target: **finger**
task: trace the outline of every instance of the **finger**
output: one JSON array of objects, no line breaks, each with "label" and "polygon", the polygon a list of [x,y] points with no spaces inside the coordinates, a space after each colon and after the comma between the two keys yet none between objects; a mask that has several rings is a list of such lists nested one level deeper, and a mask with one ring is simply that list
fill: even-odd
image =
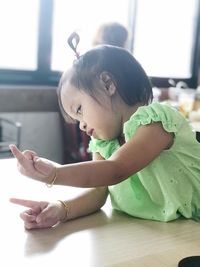
[{"label": "finger", "polygon": [[36,214],[34,215],[29,214],[29,211],[25,212],[20,213],[20,216],[23,221],[28,222],[36,222],[37,215]]},{"label": "finger", "polygon": [[44,208],[40,214],[39,213],[36,219],[36,221],[39,225],[39,223],[44,222],[48,219],[48,208]]},{"label": "finger", "polygon": [[50,222],[46,223],[48,222],[43,222],[41,221],[40,223],[36,222],[32,221],[34,222],[28,222],[24,221],[24,225],[27,230],[36,229],[49,228],[56,224],[56,222],[54,223],[55,222]]},{"label": "finger", "polygon": [[8,200],[12,203],[26,207],[27,207],[31,208],[35,210],[36,207],[40,205],[38,201],[28,200],[15,198],[11,198]]},{"label": "finger", "polygon": [[30,230],[32,229],[43,228],[35,222],[24,222],[24,225],[25,229]]},{"label": "finger", "polygon": [[47,176],[51,175],[55,168],[52,163],[49,162],[44,160],[45,159],[37,158],[39,157],[34,157],[34,166],[36,170],[37,168],[37,172],[38,171],[42,174],[46,176]]},{"label": "finger", "polygon": [[12,144],[10,145],[9,146],[9,147],[11,151],[14,156],[19,162],[19,163],[23,165],[25,159],[26,159],[22,152],[14,145]]},{"label": "finger", "polygon": [[32,215],[37,216],[39,214],[37,213],[32,209],[29,209],[23,212],[29,215]]},{"label": "finger", "polygon": [[32,160],[33,160],[34,157],[37,156],[36,152],[29,150],[27,150],[23,152],[24,155],[27,159]]}]

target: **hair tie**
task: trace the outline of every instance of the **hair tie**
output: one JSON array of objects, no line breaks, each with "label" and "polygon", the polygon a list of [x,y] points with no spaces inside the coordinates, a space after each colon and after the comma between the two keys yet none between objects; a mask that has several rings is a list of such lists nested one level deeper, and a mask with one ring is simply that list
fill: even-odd
[{"label": "hair tie", "polygon": [[76,58],[79,59],[80,57],[79,51],[78,53],[77,51],[77,47],[79,43],[80,39],[79,35],[75,32],[73,32],[68,38],[68,44],[70,47],[75,53]]}]

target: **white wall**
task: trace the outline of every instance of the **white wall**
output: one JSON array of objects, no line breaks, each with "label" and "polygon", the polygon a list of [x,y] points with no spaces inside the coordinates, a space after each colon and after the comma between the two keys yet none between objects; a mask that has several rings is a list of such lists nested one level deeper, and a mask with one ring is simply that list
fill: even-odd
[{"label": "white wall", "polygon": [[27,149],[33,150],[41,156],[62,164],[63,156],[63,137],[61,119],[57,103],[56,88],[39,87],[41,88],[30,88],[23,86],[13,88],[13,87],[6,88],[4,87],[0,87],[0,117],[6,118],[20,122],[22,126],[21,130],[20,147],[22,150]]},{"label": "white wall", "polygon": [[55,161],[61,163],[62,161],[62,150],[63,152],[62,143],[62,135],[60,117],[58,112],[31,112],[21,113],[23,112],[15,113],[0,113],[0,117],[7,118],[11,120],[20,122],[22,126],[21,130],[20,147],[21,150],[29,149],[34,150],[39,155]]}]

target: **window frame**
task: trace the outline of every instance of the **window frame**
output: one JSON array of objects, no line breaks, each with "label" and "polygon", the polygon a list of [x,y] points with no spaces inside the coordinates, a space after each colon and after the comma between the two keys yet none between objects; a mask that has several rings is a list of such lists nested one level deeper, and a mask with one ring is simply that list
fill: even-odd
[{"label": "window frame", "polygon": [[[54,0],[40,0],[39,7],[39,15],[38,42],[37,65],[37,70],[32,70],[34,71],[26,70],[0,69],[0,84],[33,85],[44,85],[57,86],[62,73],[61,71],[51,71],[51,59],[52,45],[52,38],[53,16]],[[190,78],[186,79],[181,78],[173,79],[176,82],[180,81],[184,81],[191,88],[196,88],[198,84],[199,74],[200,70],[200,1],[198,1],[198,19],[195,36],[191,70],[192,70],[192,75]],[[136,19],[134,19],[136,15],[135,13],[137,2],[139,0],[130,0],[129,19],[129,27],[133,30],[130,34],[130,48],[132,52],[134,49],[134,31],[135,27]],[[170,86],[169,81],[170,77],[168,78],[156,77],[150,77],[153,86],[166,88]]]},{"label": "window frame", "polygon": [[51,55],[52,43],[52,37],[51,30],[52,32],[53,14],[53,0],[39,0],[39,11],[38,34],[38,41],[37,64],[37,70],[22,70],[4,69],[0,69],[0,84],[33,85],[49,85],[53,86],[57,85],[61,75],[61,72],[52,71],[50,70],[51,62],[51,57],[48,55]]}]

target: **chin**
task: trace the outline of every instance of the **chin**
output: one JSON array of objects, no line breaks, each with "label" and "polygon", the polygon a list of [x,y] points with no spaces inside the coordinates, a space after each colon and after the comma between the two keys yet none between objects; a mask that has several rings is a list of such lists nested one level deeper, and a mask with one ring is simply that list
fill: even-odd
[{"label": "chin", "polygon": [[108,141],[112,139],[107,138],[109,137],[101,136],[93,135],[92,137],[99,140]]},{"label": "chin", "polygon": [[105,138],[105,136],[99,139],[106,141],[110,141],[118,138],[117,136],[106,136]]},{"label": "chin", "polygon": [[95,134],[93,134],[93,138],[105,141],[110,141],[114,139],[116,139],[120,136],[116,135],[110,135],[112,134],[108,135],[109,134],[105,135],[107,134],[98,135],[98,136]]}]

